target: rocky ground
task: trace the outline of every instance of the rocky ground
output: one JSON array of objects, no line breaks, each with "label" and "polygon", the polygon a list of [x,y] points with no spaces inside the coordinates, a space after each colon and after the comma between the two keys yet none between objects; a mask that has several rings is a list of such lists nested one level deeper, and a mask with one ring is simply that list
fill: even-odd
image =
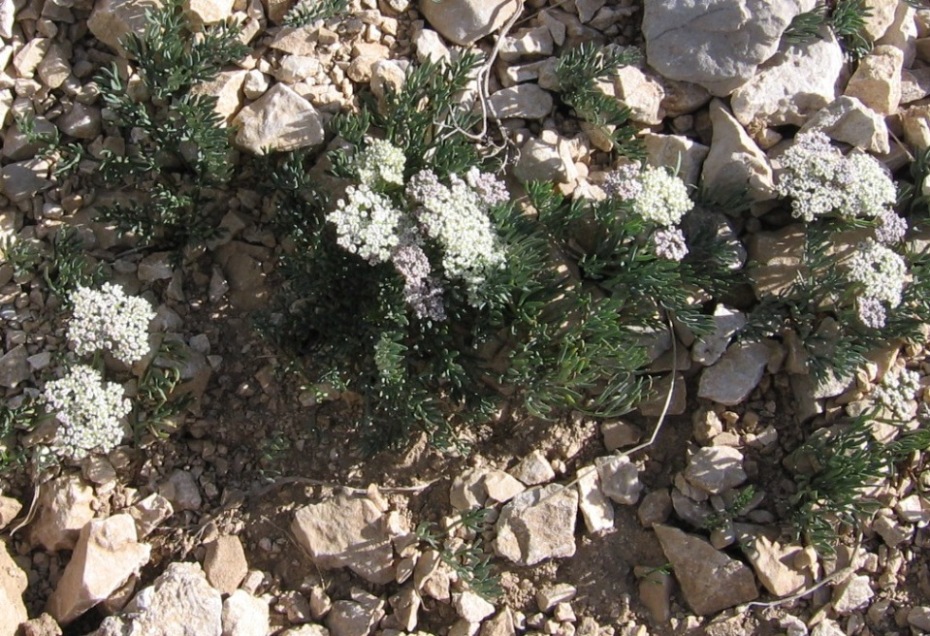
[{"label": "rocky ground", "polygon": [[[167,440],[144,438],[57,474],[41,486],[22,470],[0,480],[0,634],[181,634],[358,636],[420,631],[454,636],[712,634],[901,634],[930,632],[930,501],[924,496],[930,477],[918,455],[877,492],[878,511],[829,558],[792,540],[782,514],[793,485],[780,463],[810,433],[865,399],[887,370],[899,364],[930,376],[923,348],[891,346],[874,353],[861,376],[813,387],[788,339],[743,345],[732,338],[745,322],[744,307],[717,306],[715,335],[696,341],[685,333],[656,342],[652,372],[667,374],[656,398],[620,422],[569,416],[555,423],[505,416],[472,433],[470,455],[437,451],[422,438],[403,452],[366,457],[350,443],[354,403],[338,400],[318,404],[254,330],[251,317],[274,293],[280,244],[259,194],[239,187],[222,222],[228,234],[179,267],[167,252],[143,252],[93,216],[114,194],[82,190],[82,174],[60,181],[14,123],[14,114],[31,113],[97,152],[121,145],[98,102],[92,74],[118,55],[120,37],[138,27],[143,2],[122,0],[1,0],[0,5],[0,120],[3,124],[0,236],[47,246],[64,225],[79,228],[87,252],[104,265],[107,277],[158,307],[152,330],[184,346],[183,390],[196,398],[180,426]],[[596,187],[605,167],[605,140],[555,104],[555,56],[583,42],[640,46],[646,61],[622,69],[607,90],[629,106],[654,164],[680,164],[687,182],[749,187],[753,213],[723,222],[758,266],[753,292],[759,295],[790,278],[797,226],[759,221],[775,204],[773,162],[783,136],[799,128],[824,131],[836,142],[866,150],[897,171],[930,142],[930,13],[893,0],[869,0],[868,32],[878,45],[853,71],[832,35],[780,50],[780,36],[792,18],[812,1],[719,0],[715,13],[666,0],[561,0],[422,0],[362,0],[344,17],[297,30],[280,26],[289,0],[189,0],[189,13],[207,24],[231,15],[245,24],[243,38],[254,52],[203,90],[219,96],[218,111],[237,127],[236,144],[242,154],[319,145],[329,116],[352,105],[358,91],[396,84],[409,61],[442,58],[464,45],[495,53],[489,104],[519,155],[512,170],[517,180],[552,179],[579,196]],[[0,320],[3,326],[0,386],[7,404],[19,404],[65,346],[54,300],[37,271],[19,271],[0,263]],[[444,556],[477,544],[489,546],[501,593],[489,603]],[[490,514],[477,529],[455,524],[460,512],[484,506]],[[749,484],[756,494],[735,511],[734,497]],[[434,546],[415,529],[433,522]],[[42,441],[38,430],[24,444]]]}]

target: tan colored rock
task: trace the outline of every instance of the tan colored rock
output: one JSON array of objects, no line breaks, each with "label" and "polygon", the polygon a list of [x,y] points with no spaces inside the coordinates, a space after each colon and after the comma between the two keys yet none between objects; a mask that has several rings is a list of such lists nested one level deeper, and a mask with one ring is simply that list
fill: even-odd
[{"label": "tan colored rock", "polygon": [[[896,2],[897,7],[892,21],[881,38],[874,43],[878,45],[886,45],[895,47],[901,50],[903,54],[903,65],[905,69],[912,68],[916,53],[917,28],[914,18],[914,9],[904,2]],[[878,0],[883,2],[888,0]]]},{"label": "tan colored rock", "polygon": [[27,588],[28,582],[26,574],[16,563],[9,554],[5,539],[0,539],[0,610],[0,635],[15,635],[20,624],[28,619],[28,614],[22,596]]},{"label": "tan colored rock", "polygon": [[135,524],[131,516],[125,513],[88,523],[81,532],[72,556],[48,603],[47,610],[59,623],[66,624],[107,598],[118,589],[149,560],[150,549],[148,545],[138,543]]},{"label": "tan colored rock", "polygon": [[158,493],[154,493],[132,506],[128,511],[135,521],[139,538],[145,538],[166,519],[173,514],[173,508],[169,500]]},{"label": "tan colored rock", "polygon": [[881,39],[892,24],[895,18],[896,10],[901,3],[897,0],[865,0],[864,7],[867,10],[863,13],[864,31],[867,35],[869,40],[875,42]]},{"label": "tan colored rock", "polygon": [[223,636],[267,636],[270,630],[269,618],[270,613],[268,603],[264,600],[257,598],[242,590],[236,590],[223,602],[222,616]]},{"label": "tan colored rock", "polygon": [[630,120],[652,126],[662,122],[665,112],[662,104],[665,97],[664,87],[655,77],[634,66],[622,66],[615,72],[613,82],[614,94],[619,101],[630,109]]},{"label": "tan colored rock", "polygon": [[209,583],[223,594],[230,594],[236,590],[248,572],[248,565],[242,544],[239,538],[233,535],[220,537],[207,545],[203,568]]},{"label": "tan colored rock", "polygon": [[551,94],[534,84],[520,84],[515,86],[497,91],[488,98],[488,105],[491,113],[499,119],[518,118],[539,120],[545,118],[551,113],[554,102]]},{"label": "tan colored rock", "polygon": [[318,145],[324,141],[324,135],[321,117],[312,104],[284,84],[276,84],[259,99],[243,108],[234,119],[234,124],[239,129],[235,139],[236,146],[260,156],[267,151],[284,151]]},{"label": "tan colored rock", "polygon": [[645,132],[640,135],[646,147],[646,161],[651,165],[659,167],[673,167],[678,166],[678,175],[687,185],[697,185],[699,180],[703,163],[709,152],[710,148],[683,136],[659,134]]},{"label": "tan colored rock", "polygon": [[224,119],[224,123],[229,124],[242,106],[243,100],[243,85],[249,72],[245,70],[221,71],[213,80],[196,85],[192,90],[193,94],[213,95],[217,97],[217,102],[214,108],[215,112]]},{"label": "tan colored rock", "polygon": [[0,530],[2,530],[8,526],[19,513],[22,509],[22,504],[17,500],[13,498],[4,496],[0,496]]},{"label": "tan colored rock", "polygon": [[812,577],[808,570],[800,571],[795,565],[799,556],[805,550],[800,546],[784,545],[771,541],[763,535],[759,535],[756,539],[745,546],[744,551],[753,567],[760,582],[770,593],[777,597],[787,596],[807,587],[812,583]]},{"label": "tan colored rock", "polygon": [[184,0],[184,11],[189,17],[194,25],[198,27],[205,25],[215,24],[226,20],[232,16],[234,0]]},{"label": "tan colored rock", "polygon": [[101,0],[94,4],[93,10],[87,21],[88,29],[97,39],[122,55],[127,55],[121,43],[130,33],[142,34],[145,27],[145,12],[153,10],[162,5],[159,0]]},{"label": "tan colored rock", "polygon": [[908,145],[916,151],[921,152],[930,147],[930,105],[926,104],[922,105],[918,105],[908,108],[901,113],[901,121],[904,131],[904,138]]},{"label": "tan colored rock", "polygon": [[567,488],[557,484],[551,484],[544,487],[531,488],[517,496],[505,505],[496,524],[497,533],[492,545],[496,553],[520,565],[533,565],[549,558],[571,557],[575,552],[574,528],[577,514],[578,496],[576,488]]},{"label": "tan colored rock", "polygon": [[367,497],[349,497],[341,494],[322,502],[306,506],[297,510],[291,529],[299,544],[305,548],[317,566],[326,569],[347,567],[363,578],[375,584],[386,584],[394,579],[393,552],[389,536],[384,527],[383,514]]},{"label": "tan colored rock", "polygon": [[20,78],[32,78],[40,63],[45,56],[51,44],[51,40],[47,38],[33,38],[26,43],[13,57],[13,66]]},{"label": "tan colored rock", "polygon": [[715,549],[705,540],[668,526],[656,525],[654,529],[663,551],[672,565],[673,572],[680,585],[684,598],[693,611],[699,615],[707,615],[753,600],[759,596],[752,570],[744,564]]},{"label": "tan colored rock", "polygon": [[48,49],[44,57],[37,67],[37,71],[40,79],[44,85],[50,88],[58,88],[70,77],[72,69],[69,60],[71,56],[71,49],[70,45],[66,46],[59,43],[53,43]]},{"label": "tan colored rock", "polygon": [[466,46],[496,31],[510,19],[520,6],[518,0],[445,0],[439,3],[432,0],[421,0],[419,4],[420,12],[433,28],[453,43]]},{"label": "tan colored rock", "polygon": [[40,545],[47,551],[69,550],[74,548],[80,532],[94,516],[93,504],[94,500],[93,489],[82,481],[78,475],[64,475],[49,482],[41,487],[37,506],[39,513],[31,526],[30,537],[32,545]]},{"label": "tan colored rock", "polygon": [[901,98],[901,73],[903,65],[903,54],[900,49],[890,46],[876,46],[871,53],[863,58],[847,84],[845,92],[847,96],[858,98],[864,105],[883,115],[890,115],[896,111]]},{"label": "tan colored rock", "polygon": [[882,154],[890,151],[888,130],[883,117],[854,97],[842,96],[816,113],[801,127],[797,134],[814,131],[822,132],[834,140],[872,152]]},{"label": "tan colored rock", "polygon": [[748,188],[750,197],[755,201],[765,201],[775,198],[772,170],[767,158],[738,122],[718,98],[711,102],[709,111],[713,129],[713,137],[709,152],[704,162],[702,171],[704,185],[714,191],[722,192],[739,191]]}]

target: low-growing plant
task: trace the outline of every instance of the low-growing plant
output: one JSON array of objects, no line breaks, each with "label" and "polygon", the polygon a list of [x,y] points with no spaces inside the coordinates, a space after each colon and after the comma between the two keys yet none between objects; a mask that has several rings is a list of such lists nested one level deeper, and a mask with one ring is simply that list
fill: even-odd
[{"label": "low-growing plant", "polygon": [[409,429],[427,430],[439,445],[455,440],[457,424],[488,420],[506,394],[536,417],[556,417],[562,408],[611,417],[631,410],[641,397],[649,379],[643,375],[650,332],[667,329],[666,312],[699,332],[710,325],[690,295],[706,288],[707,262],[691,267],[688,239],[677,225],[693,206],[686,185],[665,170],[631,164],[613,176],[617,192],[604,201],[567,201],[549,184],[528,184],[533,214],[519,208],[506,185],[485,166],[466,132],[478,123],[472,112],[455,102],[480,60],[467,54],[447,65],[428,63],[410,70],[403,88],[354,115],[339,117],[335,126],[346,145],[330,155],[335,174],[351,182],[332,209],[293,158],[281,160],[271,185],[278,190],[281,226],[289,228],[294,246],[281,265],[288,281],[271,331],[278,342],[305,359],[307,377],[361,394],[361,428],[376,446],[404,440]]},{"label": "low-growing plant", "polygon": [[285,15],[282,23],[287,26],[299,28],[308,26],[319,20],[323,20],[343,14],[347,9],[349,4],[348,0],[300,0],[291,7]]},{"label": "low-growing plant", "polygon": [[[491,509],[481,508],[463,511],[448,527],[440,529],[437,524],[430,522],[422,522],[417,527],[415,533],[422,545],[437,551],[443,562],[455,572],[459,580],[470,590],[490,601],[495,601],[502,593],[499,578],[491,564],[492,555],[485,550],[480,537],[493,526],[490,520]],[[459,529],[464,529],[467,535],[474,538],[468,540],[464,540],[454,536]]]}]

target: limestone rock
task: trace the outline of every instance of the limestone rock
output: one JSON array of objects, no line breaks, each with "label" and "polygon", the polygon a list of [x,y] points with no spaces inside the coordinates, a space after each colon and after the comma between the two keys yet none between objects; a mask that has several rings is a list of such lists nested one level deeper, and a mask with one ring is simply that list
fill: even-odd
[{"label": "limestone rock", "polygon": [[455,477],[450,488],[450,504],[457,510],[467,510],[484,506],[487,496],[483,484],[484,472],[476,468],[471,468],[462,472]]},{"label": "limestone rock", "polygon": [[300,544],[306,549],[317,566],[326,569],[347,567],[363,578],[375,584],[385,584],[393,580],[393,552],[389,535],[383,525],[383,513],[366,497],[350,497],[340,494],[335,497],[297,510],[291,529]]},{"label": "limestone rock", "polygon": [[250,72],[245,70],[234,70],[230,71],[221,71],[213,80],[195,85],[191,91],[194,94],[214,95],[218,98],[213,110],[228,124],[231,122],[242,106],[243,100],[243,88],[246,78]]},{"label": "limestone rock", "polygon": [[30,377],[30,371],[28,363],[28,353],[25,345],[19,345],[10,349],[0,357],[0,386],[9,388],[13,388]]},{"label": "limestone rock", "polygon": [[324,135],[321,117],[313,105],[285,84],[276,84],[257,100],[241,109],[233,123],[239,129],[234,142],[239,147],[260,156],[267,151],[286,151],[321,144],[324,139]]},{"label": "limestone rock", "polygon": [[874,42],[882,38],[894,21],[897,7],[900,3],[896,0],[867,0],[863,3],[867,11],[863,17],[864,25],[864,30],[870,40]]},{"label": "limestone rock", "polygon": [[27,610],[23,602],[23,594],[27,588],[28,583],[27,576],[11,557],[5,540],[0,539],[0,608],[4,608],[0,613],[0,635],[15,635],[20,624],[28,619]]},{"label": "limestone rock", "polygon": [[582,514],[588,532],[595,533],[608,530],[614,528],[614,512],[612,504],[606,497],[599,486],[599,479],[598,472],[594,466],[590,465],[584,467],[579,470],[580,475],[576,485],[579,497],[579,509]]},{"label": "limestone rock", "polygon": [[516,466],[509,471],[511,475],[527,486],[532,486],[545,483],[555,478],[555,474],[549,462],[541,451],[534,450],[520,461]]},{"label": "limestone rock", "polygon": [[497,30],[509,20],[520,6],[517,0],[445,0],[438,2],[431,0],[421,0],[419,4],[420,12],[431,26],[446,38],[456,44],[466,46]]},{"label": "limestone rock", "polygon": [[765,536],[760,534],[755,540],[746,543],[744,551],[753,567],[760,582],[773,596],[782,597],[795,593],[808,586],[813,582],[809,571],[801,571],[794,565],[800,553],[804,551],[802,547],[795,545],[784,545],[771,541]]},{"label": "limestone rock", "polygon": [[496,614],[491,618],[483,622],[478,636],[515,636],[516,632],[513,614],[509,608],[505,606]]},{"label": "limestone rock", "polygon": [[698,338],[692,347],[691,352],[692,360],[706,366],[714,364],[724,353],[730,340],[746,323],[746,319],[743,313],[737,310],[731,309],[723,305],[717,305],[714,310],[714,331],[710,334]]},{"label": "limestone rock", "polygon": [[532,488],[522,493],[505,505],[496,524],[496,536],[493,542],[493,547],[496,553],[520,565],[533,565],[549,558],[569,557],[575,553],[574,531],[578,500],[577,490],[556,484]]},{"label": "limestone rock", "polygon": [[46,54],[51,43],[50,39],[38,37],[29,40],[22,47],[13,57],[13,66],[20,78],[31,78]]},{"label": "limestone rock", "polygon": [[199,510],[202,504],[202,497],[196,481],[191,472],[178,469],[173,472],[166,481],[159,485],[159,493],[171,503],[175,510]]},{"label": "limestone rock", "polygon": [[642,437],[642,430],[638,427],[623,421],[616,420],[614,421],[604,421],[600,428],[605,447],[609,451],[613,451],[624,447],[636,445]]},{"label": "limestone rock", "polygon": [[699,615],[707,615],[758,598],[758,591],[752,571],[745,565],[716,550],[704,540],[668,526],[656,525],[654,528],[664,553],[672,564],[673,572],[680,585],[684,597],[691,609]]},{"label": "limestone rock", "polygon": [[709,148],[684,136],[659,134],[645,132],[640,135],[646,147],[646,159],[648,164],[658,167],[678,166],[678,176],[687,184],[696,186],[699,180],[703,163],[709,152]]},{"label": "limestone rock", "polygon": [[754,76],[757,66],[769,59],[777,50],[782,34],[797,14],[810,8],[809,3],[792,0],[696,0],[686,3],[675,0],[653,0],[644,4],[642,31],[646,42],[646,54],[649,65],[668,78],[696,83],[718,96],[725,96]]},{"label": "limestone rock", "polygon": [[750,197],[755,201],[769,200],[775,197],[772,170],[766,156],[749,136],[720,100],[713,100],[709,108],[710,117],[713,127],[713,137],[709,152],[703,166],[703,179],[704,185],[714,191],[722,192],[741,191],[748,188]]},{"label": "limestone rock", "polygon": [[655,622],[666,623],[671,615],[670,603],[673,586],[672,576],[660,569],[638,566],[633,570],[638,579],[638,590],[640,600],[649,611]]},{"label": "limestone rock", "polygon": [[[46,159],[35,158],[5,165],[0,172],[0,192],[4,193],[8,198],[15,202],[20,202],[33,198],[37,193],[50,187],[53,183],[48,179],[50,164]],[[2,359],[0,359],[0,368],[2,368]]]},{"label": "limestone rock", "polygon": [[409,633],[415,632],[418,620],[418,614],[421,603],[421,598],[414,588],[410,587],[406,587],[388,599],[393,611],[392,616],[397,626],[401,629]]},{"label": "limestone rock", "polygon": [[522,147],[519,159],[513,170],[514,175],[522,182],[535,181],[546,181],[571,182],[577,178],[577,170],[570,154],[568,141],[555,134],[547,135],[546,130],[541,138],[533,138],[527,141]]},{"label": "limestone rock", "polygon": [[517,495],[526,490],[526,486],[514,477],[504,471],[497,470],[486,473],[482,478],[481,482],[488,499],[498,502],[504,503],[510,500]]},{"label": "limestone rock", "polygon": [[236,590],[248,572],[248,566],[242,544],[239,538],[233,535],[227,535],[218,538],[207,545],[203,568],[208,581],[223,594],[230,594]]},{"label": "limestone rock", "polygon": [[235,590],[223,603],[221,618],[223,636],[265,636],[270,632],[269,615],[269,607],[267,602],[255,597],[243,590]]},{"label": "limestone rock", "polygon": [[845,95],[859,99],[864,105],[883,115],[893,114],[897,110],[901,97],[901,73],[903,66],[903,54],[900,49],[890,46],[876,46],[871,53],[863,58],[847,84]]},{"label": "limestone rock", "polygon": [[476,593],[471,591],[454,594],[454,606],[459,617],[464,619],[471,623],[478,623],[494,613],[494,605],[490,603],[482,597]]},{"label": "limestone rock", "polygon": [[854,97],[842,96],[816,113],[801,127],[798,134],[814,131],[822,132],[834,140],[872,152],[882,154],[889,152],[888,130],[883,117]]},{"label": "limestone rock", "polygon": [[714,365],[703,370],[699,386],[698,396],[726,405],[733,405],[741,403],[759,383],[770,357],[769,348],[762,342],[732,344],[720,360]]},{"label": "limestone rock", "polygon": [[153,10],[162,4],[156,0],[102,0],[95,3],[91,14],[87,21],[87,26],[90,31],[97,39],[122,55],[126,54],[120,43],[131,33],[142,34],[145,27],[145,12]]},{"label": "limestone rock", "polygon": [[342,600],[334,602],[331,610],[326,618],[326,625],[330,632],[331,636],[367,636],[384,616],[383,601],[369,594],[354,592],[352,601]]},{"label": "limestone rock", "polygon": [[99,603],[107,599],[147,563],[150,555],[150,547],[137,541],[136,526],[131,516],[125,513],[90,522],[83,528],[71,557],[54,592],[48,602],[47,610],[60,624],[68,623]]},{"label": "limestone rock", "polygon": [[637,511],[637,516],[641,524],[645,527],[650,527],[656,523],[665,523],[672,511],[673,507],[671,497],[667,489],[664,488],[647,493],[644,497]]},{"label": "limestone rock", "polygon": [[620,456],[614,455],[600,458],[595,461],[599,478],[600,488],[604,495],[616,502],[625,505],[632,505],[636,503],[643,488],[642,484],[639,480],[639,469],[626,455]]},{"label": "limestone rock", "polygon": [[904,137],[906,142],[916,151],[921,152],[930,147],[930,105],[924,104],[920,104],[909,107],[900,113],[901,121],[904,131]]},{"label": "limestone rock", "polygon": [[553,107],[553,100],[552,95],[535,84],[520,84],[515,86],[497,91],[490,96],[488,100],[489,109],[493,115],[499,119],[517,118],[530,119],[542,119],[549,115]]},{"label": "limestone rock", "polygon": [[742,466],[743,460],[743,455],[738,449],[726,446],[710,446],[701,448],[691,455],[683,476],[693,485],[711,494],[719,494],[736,487],[743,483],[748,477]]},{"label": "limestone rock", "polygon": [[762,127],[773,127],[787,124],[800,126],[814,113],[832,102],[836,97],[839,78],[844,65],[843,51],[831,31],[827,39],[815,39],[809,42],[798,44],[778,53],[765,63],[754,77],[733,92],[730,101],[733,114],[743,126],[751,124]]},{"label": "limestone rock", "polygon": [[796,280],[801,270],[801,261],[800,256],[805,240],[805,231],[803,225],[793,224],[777,230],[758,232],[749,239],[749,256],[755,266],[749,273],[750,282],[758,299],[779,295],[786,291]]},{"label": "limestone rock", "polygon": [[661,123],[665,115],[662,103],[665,96],[663,85],[656,79],[635,66],[621,66],[614,74],[613,84],[615,97],[630,109],[630,120],[652,126]]},{"label": "limestone rock", "polygon": [[5,529],[16,517],[22,509],[22,505],[17,499],[0,495],[0,530]]},{"label": "limestone rock", "polygon": [[130,602],[119,616],[107,618],[98,631],[90,636],[127,636],[131,634],[150,636],[222,636],[222,601],[220,593],[209,585],[200,566],[195,563],[176,562],[170,564],[151,586],[140,591]]},{"label": "limestone rock", "polygon": [[835,587],[832,601],[834,610],[841,615],[846,615],[865,607],[874,595],[869,576],[865,575],[851,576]]},{"label": "limestone rock", "polygon": [[38,504],[38,514],[32,525],[30,537],[33,545],[40,545],[47,551],[69,550],[74,548],[81,530],[94,516],[92,505],[94,501],[93,490],[76,475],[64,475],[43,485],[40,492]]},{"label": "limestone rock", "polygon": [[166,519],[170,517],[173,513],[173,507],[168,499],[157,493],[153,493],[130,508],[128,512],[134,519],[136,523],[138,535],[140,539],[146,537]]},{"label": "limestone rock", "polygon": [[99,135],[102,127],[101,112],[98,107],[75,102],[70,110],[55,120],[55,124],[67,135],[84,140],[92,140]]},{"label": "limestone rock", "polygon": [[233,10],[234,0],[184,0],[184,11],[190,18],[194,25],[198,26],[214,24],[224,21],[232,15]]}]

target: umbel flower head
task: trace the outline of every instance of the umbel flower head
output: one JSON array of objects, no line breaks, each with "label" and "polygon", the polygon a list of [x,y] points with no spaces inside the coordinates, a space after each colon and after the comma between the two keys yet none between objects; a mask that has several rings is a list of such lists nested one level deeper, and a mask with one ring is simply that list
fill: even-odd
[{"label": "umbel flower head", "polygon": [[349,186],[346,191],[347,200],[338,200],[336,210],[326,216],[327,220],[336,226],[338,245],[350,252],[358,255],[372,264],[382,263],[389,260],[394,249],[398,246],[402,229],[403,213],[394,207],[390,199],[363,184],[357,187]]},{"label": "umbel flower head", "polygon": [[857,302],[857,310],[861,321],[867,326],[880,329],[885,323],[885,305],[893,309],[900,304],[903,290],[906,282],[907,270],[905,260],[894,251],[872,239],[860,243],[855,253],[851,256],[847,265],[847,278],[860,286],[860,296]]},{"label": "umbel flower head", "polygon": [[131,364],[141,359],[149,352],[148,327],[155,314],[148,302],[144,298],[127,296],[120,286],[105,282],[99,290],[79,286],[71,295],[69,299],[73,307],[73,316],[68,325],[68,338],[78,355],[88,355],[100,350],[110,351],[116,358],[126,364]]},{"label": "umbel flower head", "polygon": [[872,395],[875,402],[886,408],[895,419],[904,420],[912,415],[912,405],[920,388],[920,377],[918,373],[899,366],[887,372]]},{"label": "umbel flower head", "polygon": [[79,461],[94,449],[106,454],[119,444],[123,436],[123,429],[120,420],[130,412],[131,405],[119,384],[105,381],[99,371],[87,365],[78,365],[71,368],[63,378],[48,382],[44,388],[43,397],[49,411],[54,412],[59,425],[56,437],[52,445],[57,454]]},{"label": "umbel flower head", "polygon": [[646,221],[660,227],[669,228],[679,223],[686,213],[690,211],[694,205],[689,196],[687,186],[681,179],[664,168],[651,166],[641,167],[637,164],[625,164],[608,174],[603,185],[605,192],[610,196],[632,201],[633,211]]},{"label": "umbel flower head", "polygon": [[406,160],[402,150],[386,140],[376,139],[368,139],[366,148],[356,157],[356,166],[360,181],[364,185],[376,188],[388,184],[398,185],[402,186],[404,182],[404,171]]},{"label": "umbel flower head", "polygon": [[876,218],[889,211],[896,201],[896,190],[893,180],[881,164],[871,156],[858,152],[845,156],[836,148],[832,146],[828,137],[822,132],[810,132],[797,135],[792,146],[779,157],[782,168],[776,190],[780,196],[792,198],[792,215],[809,223],[816,218],[833,213],[848,219],[857,218]]}]

